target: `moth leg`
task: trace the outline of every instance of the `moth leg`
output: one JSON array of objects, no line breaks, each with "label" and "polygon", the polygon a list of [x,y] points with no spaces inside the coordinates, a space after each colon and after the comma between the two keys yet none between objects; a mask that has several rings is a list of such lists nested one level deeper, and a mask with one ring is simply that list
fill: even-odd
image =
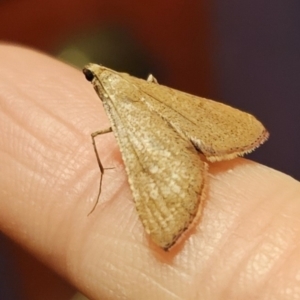
[{"label": "moth leg", "polygon": [[150,82],[158,84],[158,82],[156,78],[151,74],[150,73],[147,79],[148,82]]},{"label": "moth leg", "polygon": [[108,128],[103,130],[97,131],[91,134],[92,142],[94,150],[98,164],[100,171],[100,177],[99,188],[97,197],[96,202],[94,206],[88,215],[90,215],[95,209],[99,201],[100,196],[102,187],[102,181],[105,169],[102,164],[96,147],[95,138],[96,136],[112,132],[112,128],[110,127]]}]

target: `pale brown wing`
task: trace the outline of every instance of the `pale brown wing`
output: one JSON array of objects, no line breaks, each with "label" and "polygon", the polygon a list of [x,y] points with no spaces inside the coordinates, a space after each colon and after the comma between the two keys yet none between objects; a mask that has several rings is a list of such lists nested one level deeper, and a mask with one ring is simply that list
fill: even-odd
[{"label": "pale brown wing", "polygon": [[[151,236],[152,240],[162,248],[167,249],[174,244],[183,231],[187,229],[198,213],[206,174],[205,164],[201,160],[196,150],[190,141],[176,132],[172,126],[157,113],[149,108],[145,103],[150,97],[128,80],[123,79],[121,75],[104,68],[90,68],[98,78],[93,80],[95,88],[99,94],[111,122],[114,133],[119,144],[138,213],[147,233]],[[159,101],[156,105],[161,105]]]},{"label": "pale brown wing", "polygon": [[132,77],[127,74],[123,74],[124,78],[132,81],[141,92],[146,94],[150,97],[144,100],[150,109],[154,110],[170,123],[178,132],[184,135],[191,140],[194,145],[211,161],[219,161],[236,157],[252,151],[265,141],[269,135],[267,131],[264,127],[254,116],[218,102],[195,96],[154,83]]}]

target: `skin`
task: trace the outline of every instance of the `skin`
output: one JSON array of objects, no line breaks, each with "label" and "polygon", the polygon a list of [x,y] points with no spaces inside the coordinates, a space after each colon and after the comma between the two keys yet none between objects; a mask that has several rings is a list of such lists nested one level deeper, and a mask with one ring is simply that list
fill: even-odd
[{"label": "skin", "polygon": [[299,299],[300,257],[300,183],[284,174],[245,159],[235,159],[230,161],[210,164],[207,194],[201,218],[192,231],[169,252],[164,252],[149,241],[136,212],[119,150],[112,134],[106,134],[97,139],[99,154],[105,167],[114,167],[106,171],[103,181],[103,189],[98,206],[91,215],[87,216],[93,207],[98,188],[99,172],[91,143],[90,134],[94,131],[107,128],[109,124],[99,99],[91,86],[80,72],[40,53],[17,47],[2,45],[0,49],[1,73],[0,105],[1,150],[0,195],[0,229],[11,239],[19,244],[36,258],[92,299],[188,299]]}]

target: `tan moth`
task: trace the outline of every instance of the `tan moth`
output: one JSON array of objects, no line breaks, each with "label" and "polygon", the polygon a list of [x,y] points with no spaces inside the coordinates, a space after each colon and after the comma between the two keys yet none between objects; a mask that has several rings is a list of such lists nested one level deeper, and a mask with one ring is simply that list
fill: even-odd
[{"label": "tan moth", "polygon": [[[147,81],[94,64],[88,64],[83,70],[87,80],[91,81],[102,102],[111,123],[111,128],[93,133],[92,136],[94,148],[96,135],[113,131],[121,151],[137,211],[146,231],[154,242],[164,250],[168,250],[199,215],[205,194],[204,188],[206,183],[207,164],[201,159],[199,152],[203,154],[207,160],[212,162],[231,159],[248,153],[255,149],[267,139],[269,134],[262,124],[252,115],[220,103],[188,94],[159,84],[151,74]],[[96,154],[101,172],[99,196],[101,191],[102,178],[104,170],[95,147]]]}]

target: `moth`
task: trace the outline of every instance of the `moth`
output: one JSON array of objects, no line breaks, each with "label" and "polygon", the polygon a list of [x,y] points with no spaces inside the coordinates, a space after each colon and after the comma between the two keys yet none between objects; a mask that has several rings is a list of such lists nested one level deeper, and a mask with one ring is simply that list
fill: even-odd
[{"label": "moth", "polygon": [[213,162],[232,159],[250,152],[266,141],[269,135],[266,129],[254,116],[231,107],[211,100],[195,96],[158,84],[156,80],[151,74],[146,81],[124,73],[120,73],[96,64],[89,64],[82,70],[87,80],[91,81],[102,103],[111,123],[111,128],[96,132],[92,134],[93,143],[101,173],[100,190],[104,169],[96,150],[94,139],[97,135],[113,131],[121,151],[137,212],[146,232],[157,245],[167,251],[175,244],[182,234],[186,230],[197,220],[201,213],[201,207],[205,198],[205,187],[207,179],[207,164],[198,153],[202,153],[209,162]]}]

